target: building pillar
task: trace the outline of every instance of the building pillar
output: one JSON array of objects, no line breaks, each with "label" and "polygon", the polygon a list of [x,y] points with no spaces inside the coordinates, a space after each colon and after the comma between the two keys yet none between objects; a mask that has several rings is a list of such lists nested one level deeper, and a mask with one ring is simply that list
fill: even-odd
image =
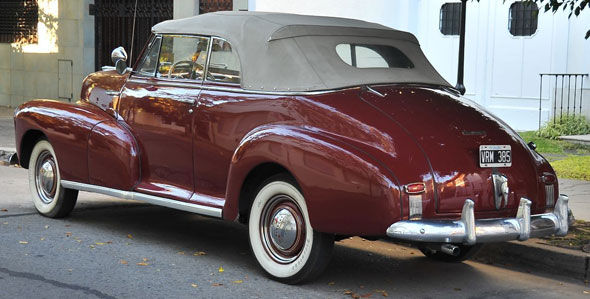
[{"label": "building pillar", "polygon": [[174,0],[173,5],[173,18],[176,19],[185,18],[195,16],[199,14],[199,0]]}]

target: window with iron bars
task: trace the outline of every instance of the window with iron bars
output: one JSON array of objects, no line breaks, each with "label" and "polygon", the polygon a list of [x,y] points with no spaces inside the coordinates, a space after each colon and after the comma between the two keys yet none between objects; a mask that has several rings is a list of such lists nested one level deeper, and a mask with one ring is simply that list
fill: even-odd
[{"label": "window with iron bars", "polygon": [[460,27],[461,3],[446,3],[442,5],[440,12],[439,29],[443,35],[459,35]]},{"label": "window with iron bars", "polygon": [[534,34],[537,30],[539,9],[536,3],[532,2],[515,2],[510,6],[509,15],[509,19],[508,28],[510,33],[514,36],[530,36]]},{"label": "window with iron bars", "polygon": [[37,0],[3,0],[1,3],[2,8],[0,10],[0,43],[14,43],[16,42],[37,43],[37,24],[39,19],[38,2]]},{"label": "window with iron bars", "polygon": [[225,11],[229,11],[233,10],[233,0],[200,0],[199,3],[199,14],[210,13],[208,12]]}]

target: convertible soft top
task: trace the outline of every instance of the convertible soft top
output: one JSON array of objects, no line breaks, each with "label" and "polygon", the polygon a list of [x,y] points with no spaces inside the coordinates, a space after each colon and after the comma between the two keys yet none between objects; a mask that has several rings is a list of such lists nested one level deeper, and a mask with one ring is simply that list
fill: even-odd
[{"label": "convertible soft top", "polygon": [[[215,12],[188,18],[166,21],[153,26],[152,31],[157,34],[188,34],[218,36],[230,42],[240,57],[242,76],[242,88],[251,90],[274,91],[319,91],[371,84],[392,83],[419,83],[450,86],[431,65],[424,55],[414,35],[374,23],[351,19],[262,12]],[[412,67],[366,68],[358,68],[345,63],[336,52],[336,48],[339,44],[390,46],[400,50],[411,61]]]}]

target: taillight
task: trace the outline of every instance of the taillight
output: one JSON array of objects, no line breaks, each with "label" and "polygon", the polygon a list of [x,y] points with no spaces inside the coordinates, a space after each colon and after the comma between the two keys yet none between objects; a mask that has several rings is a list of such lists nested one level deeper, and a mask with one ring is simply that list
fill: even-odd
[{"label": "taillight", "polygon": [[420,182],[421,183],[413,183],[405,185],[405,192],[408,194],[420,194],[425,192],[425,184]]}]

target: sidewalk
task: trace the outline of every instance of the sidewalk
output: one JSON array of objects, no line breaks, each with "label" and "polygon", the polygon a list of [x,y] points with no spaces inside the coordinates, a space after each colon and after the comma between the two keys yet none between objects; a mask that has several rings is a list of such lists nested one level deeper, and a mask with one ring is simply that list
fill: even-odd
[{"label": "sidewalk", "polygon": [[575,143],[587,145],[590,145],[590,135],[572,135],[568,136],[560,136],[559,139],[562,140]]},{"label": "sidewalk", "polygon": [[14,127],[13,116],[14,112],[14,108],[0,107],[0,151],[12,152],[16,152],[15,146]]}]

